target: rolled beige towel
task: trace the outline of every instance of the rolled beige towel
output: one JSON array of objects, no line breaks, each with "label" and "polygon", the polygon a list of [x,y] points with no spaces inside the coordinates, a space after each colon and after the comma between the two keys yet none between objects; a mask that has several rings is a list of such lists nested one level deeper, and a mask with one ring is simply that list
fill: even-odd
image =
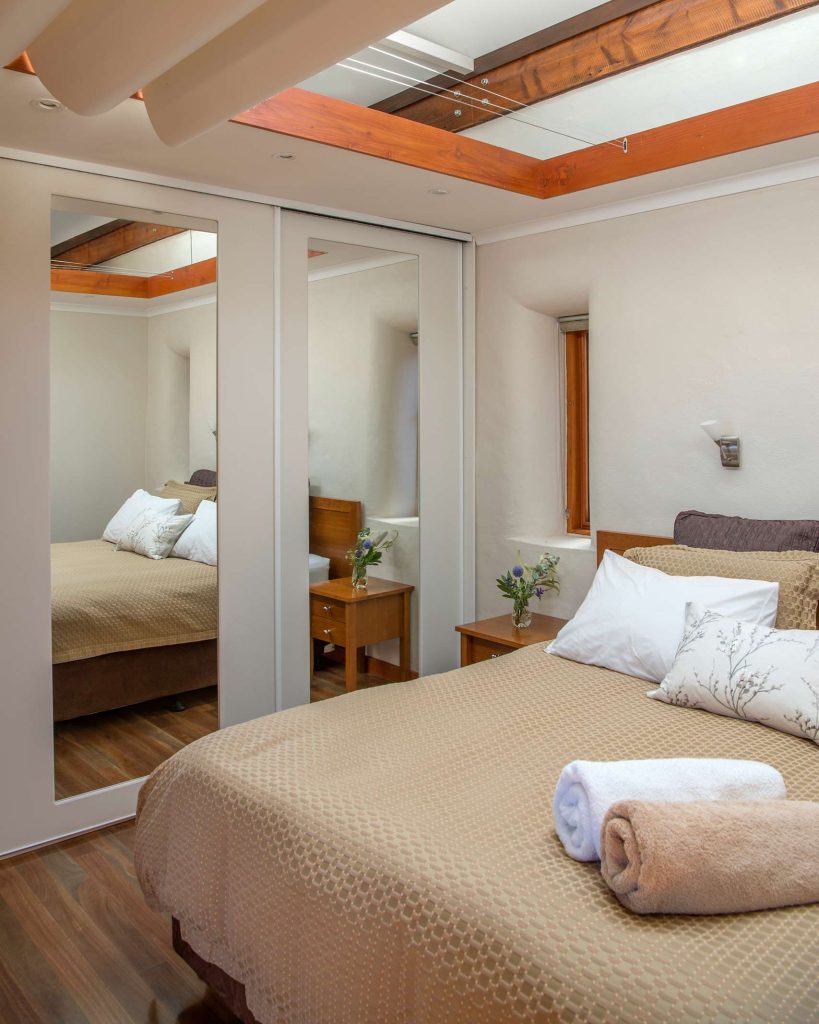
[{"label": "rolled beige towel", "polygon": [[745,912],[819,901],[819,802],[767,800],[669,802],[626,800],[614,804],[605,816],[602,833],[601,869],[604,879],[624,906],[638,914],[716,914]]}]

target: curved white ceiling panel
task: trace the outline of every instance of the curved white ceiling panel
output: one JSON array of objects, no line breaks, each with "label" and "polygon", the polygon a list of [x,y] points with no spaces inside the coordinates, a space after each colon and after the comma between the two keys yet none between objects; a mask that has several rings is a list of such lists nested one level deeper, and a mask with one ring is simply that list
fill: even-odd
[{"label": "curved white ceiling panel", "polygon": [[443,5],[442,0],[270,0],[146,86],[144,96],[149,117],[160,139],[173,146],[193,138],[244,110],[297,83]]},{"label": "curved white ceiling panel", "polygon": [[31,42],[69,4],[67,0],[0,0],[0,67],[4,66],[22,53]]},{"label": "curved white ceiling panel", "polygon": [[[27,47],[38,76],[49,91],[72,111],[85,115],[99,114],[109,110],[192,53],[259,6],[264,0],[175,0],[143,0],[139,3],[117,3],[110,0],[74,0],[69,4],[50,4],[63,10],[46,26],[40,25],[15,51],[14,56]],[[22,0],[22,4],[33,9],[47,6],[30,0]]]}]

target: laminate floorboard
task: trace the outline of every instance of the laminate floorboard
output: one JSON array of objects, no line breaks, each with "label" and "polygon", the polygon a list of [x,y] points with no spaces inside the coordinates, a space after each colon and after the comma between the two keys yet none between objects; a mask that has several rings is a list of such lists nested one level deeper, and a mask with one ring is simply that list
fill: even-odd
[{"label": "laminate floorboard", "polygon": [[146,907],[133,868],[133,823],[123,824],[0,862],[0,1023],[5,1024],[226,1024],[237,1021],[172,949],[170,919]]}]

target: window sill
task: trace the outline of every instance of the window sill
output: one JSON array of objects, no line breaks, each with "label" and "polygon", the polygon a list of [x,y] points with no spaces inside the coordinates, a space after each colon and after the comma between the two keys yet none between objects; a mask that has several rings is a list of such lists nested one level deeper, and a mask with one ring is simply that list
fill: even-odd
[{"label": "window sill", "polygon": [[513,537],[508,539],[514,543],[540,548],[548,551],[557,550],[589,551],[593,550],[591,537],[573,534],[561,534],[542,537]]}]

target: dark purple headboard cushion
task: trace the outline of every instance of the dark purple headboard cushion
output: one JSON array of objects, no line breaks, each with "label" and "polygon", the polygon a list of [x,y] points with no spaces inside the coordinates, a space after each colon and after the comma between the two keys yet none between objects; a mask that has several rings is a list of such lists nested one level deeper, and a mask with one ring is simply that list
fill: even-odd
[{"label": "dark purple headboard cushion", "polygon": [[207,487],[217,487],[217,475],[215,470],[200,469],[193,472],[188,482],[194,486]]},{"label": "dark purple headboard cushion", "polygon": [[705,513],[691,510],[679,513],[674,523],[674,543],[692,547],[736,551],[777,551],[796,550],[819,551],[819,521],[807,520],[759,520]]}]

